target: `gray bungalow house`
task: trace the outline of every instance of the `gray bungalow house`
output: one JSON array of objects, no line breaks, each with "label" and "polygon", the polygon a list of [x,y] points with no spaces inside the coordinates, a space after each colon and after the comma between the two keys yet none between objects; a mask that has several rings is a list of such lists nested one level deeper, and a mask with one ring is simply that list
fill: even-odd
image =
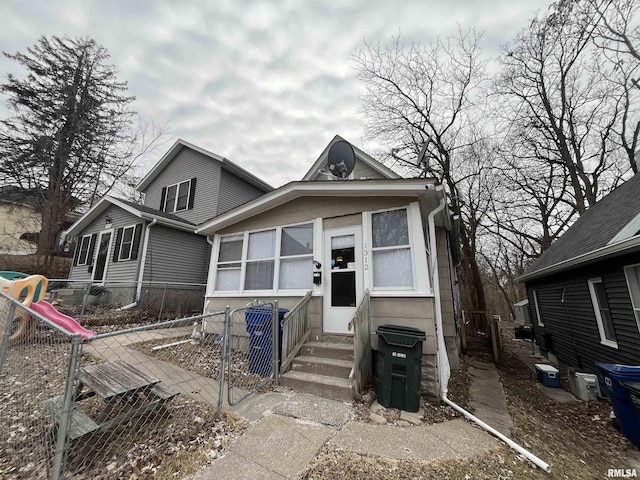
[{"label": "gray bungalow house", "polygon": [[129,301],[134,302],[139,299],[143,283],[169,282],[172,286],[207,283],[207,263],[210,247],[206,236],[194,233],[197,224],[203,221],[271,191],[272,187],[227,159],[179,139],[141,181],[136,188],[144,195],[144,204],[138,204],[106,195],[67,230],[65,235],[77,239],[69,280],[79,282],[90,282],[101,285],[117,283],[135,285],[135,290]]},{"label": "gray bungalow house", "polygon": [[349,399],[348,392],[339,392],[340,374],[326,374],[327,370],[341,361],[330,358],[322,359],[323,343],[334,348],[336,343],[350,342],[353,332],[347,327],[366,291],[370,292],[371,343],[374,350],[378,348],[375,331],[379,325],[388,324],[418,328],[427,334],[422,346],[422,391],[438,395],[436,316],[441,315],[448,357],[454,368],[458,363],[458,341],[454,307],[454,250],[450,242],[452,226],[443,189],[434,179],[403,179],[352,144],[356,164],[347,179],[336,179],[326,167],[329,148],[344,139],[336,136],[300,181],[292,182],[199,224],[196,232],[211,237],[212,243],[205,307],[206,311],[216,311],[226,306],[239,307],[254,299],[270,300],[277,298],[281,307],[291,309],[310,291],[310,335],[308,345],[312,346],[314,359],[304,366],[303,354],[281,378],[284,385],[336,398]]},{"label": "gray bungalow house", "polygon": [[597,373],[596,362],[640,365],[640,175],[636,175],[591,207],[536,261],[530,266],[520,278],[526,285],[529,311],[536,342],[551,360],[588,373]]}]

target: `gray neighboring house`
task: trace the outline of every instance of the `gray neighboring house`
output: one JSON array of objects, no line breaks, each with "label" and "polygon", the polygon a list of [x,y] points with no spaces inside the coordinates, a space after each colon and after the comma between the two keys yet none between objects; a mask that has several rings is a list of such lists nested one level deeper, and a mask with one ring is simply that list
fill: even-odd
[{"label": "gray neighboring house", "polygon": [[636,175],[592,206],[526,270],[519,280],[526,284],[529,313],[534,331],[535,341],[550,360],[591,373],[597,373],[596,362],[640,365],[640,175]]},{"label": "gray neighboring house", "polygon": [[194,233],[197,224],[258,197],[273,190],[271,186],[225,158],[179,139],[141,181],[136,188],[144,195],[144,204],[138,204],[106,195],[66,231],[66,236],[75,238],[76,245],[69,279],[78,282],[91,282],[98,285],[121,283],[136,284],[133,296],[128,296],[132,303],[139,300],[143,282],[165,282],[174,287],[187,284],[206,284],[210,246],[205,236]]}]

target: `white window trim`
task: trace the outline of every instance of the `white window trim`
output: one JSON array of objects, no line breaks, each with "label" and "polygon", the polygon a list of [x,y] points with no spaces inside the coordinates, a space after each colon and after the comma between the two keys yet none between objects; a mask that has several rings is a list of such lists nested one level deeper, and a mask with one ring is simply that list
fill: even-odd
[{"label": "white window trim", "polygon": [[[426,254],[426,249],[419,206],[418,202],[413,202],[408,205],[372,211],[363,212],[363,256],[364,288],[370,290],[372,297],[428,296],[433,294],[430,286]],[[410,251],[413,280],[413,287],[390,287],[374,288],[372,261],[373,261],[372,214],[404,209],[407,213],[407,222],[409,242],[408,247]],[[395,249],[399,246],[391,247],[377,247],[375,251],[387,249]]]},{"label": "white window trim", "polygon": [[[78,246],[78,253],[77,266],[84,266],[89,265],[90,255],[89,251],[91,243],[91,235],[86,235],[81,237]],[[81,259],[82,248],[82,244],[86,238],[87,240],[87,244],[86,255],[83,262]]]},{"label": "white window trim", "polygon": [[[210,286],[207,296],[214,298],[221,297],[271,296],[276,294],[280,296],[300,296],[313,289],[314,285],[301,289],[279,289],[280,259],[303,258],[308,258],[312,261],[316,259],[316,253],[322,247],[318,243],[317,231],[319,224],[318,219],[313,220],[248,231],[232,233],[222,235],[216,234],[214,238],[214,245],[210,265],[210,274],[209,278]],[[214,291],[217,280],[218,258],[222,237],[242,235],[243,239],[242,255],[239,261],[224,263],[241,263],[241,268],[239,284],[239,290],[221,291]],[[292,256],[280,256],[282,229],[296,226],[309,224],[313,225],[313,242],[312,253]],[[248,290],[244,289],[247,263],[266,260],[274,260],[274,267],[273,288],[265,290]],[[275,240],[274,257],[257,260],[247,260],[249,236],[251,234],[275,230]]]},{"label": "white window trim", "polygon": [[544,327],[544,323],[541,316],[539,306],[538,298],[537,294],[537,290],[533,290],[532,293],[534,301],[534,305],[536,314],[537,322],[537,326]]},{"label": "white window trim", "polygon": [[594,284],[603,282],[601,277],[597,277],[588,279],[588,285],[596,320],[599,332],[600,338],[600,343],[613,348],[618,349],[618,345],[617,341],[608,339],[606,338],[605,333],[603,321],[600,312],[600,306],[599,306],[595,289]]},{"label": "white window trim", "polygon": [[[634,297],[632,291],[630,278],[627,272],[633,269],[640,269],[640,264],[629,265],[624,267],[625,277],[630,298],[632,306],[636,320],[637,326],[640,332],[640,304],[637,305],[634,300]],[[640,285],[636,285],[637,288],[640,289]]]},{"label": "white window trim", "polygon": [[[188,180],[172,184],[166,186],[166,190],[167,194],[170,187],[176,186],[176,195],[174,199],[174,203],[173,207],[171,211],[167,211],[166,208],[167,204],[167,200],[166,195],[163,203],[161,211],[165,213],[173,213],[179,211],[184,211],[189,209],[188,207],[190,202],[191,192],[191,179]],[[177,205],[179,196],[180,186],[181,185],[186,183],[188,184],[188,190],[186,207],[182,209],[178,210]]]},{"label": "white window trim", "polygon": [[[118,261],[126,261],[130,260],[133,250],[133,246],[135,239],[135,229],[136,225],[132,225],[134,226],[129,226],[123,227],[122,231],[122,235],[120,239],[120,243],[118,253]],[[129,229],[133,230],[132,231],[131,238],[131,243],[129,248],[128,257],[122,257],[123,249],[125,232]]]}]

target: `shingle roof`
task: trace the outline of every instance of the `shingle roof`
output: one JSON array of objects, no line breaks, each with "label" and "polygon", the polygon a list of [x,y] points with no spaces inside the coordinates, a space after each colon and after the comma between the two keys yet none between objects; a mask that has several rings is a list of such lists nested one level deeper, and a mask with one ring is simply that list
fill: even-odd
[{"label": "shingle roof", "polygon": [[196,224],[192,222],[186,220],[178,216],[172,214],[166,213],[156,209],[140,204],[134,202],[128,201],[118,198],[117,200],[122,203],[126,204],[135,209],[143,213],[145,213],[159,217],[165,218],[186,224],[195,226]]},{"label": "shingle roof", "polygon": [[[593,205],[525,271],[522,277],[542,276],[542,270],[549,269],[555,265],[570,261],[606,246],[630,222],[640,215],[640,173],[615,189],[605,197]],[[632,237],[639,232],[632,232]],[[553,273],[559,270],[554,268]]]}]

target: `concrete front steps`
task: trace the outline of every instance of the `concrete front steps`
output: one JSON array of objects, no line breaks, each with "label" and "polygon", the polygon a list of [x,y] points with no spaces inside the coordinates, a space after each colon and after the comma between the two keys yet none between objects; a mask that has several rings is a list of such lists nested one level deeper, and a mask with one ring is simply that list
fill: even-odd
[{"label": "concrete front steps", "polygon": [[349,343],[319,342],[307,342],[302,348],[299,356],[294,359],[290,370],[280,376],[280,383],[285,386],[301,392],[309,393],[339,401],[351,401],[352,397],[349,374],[353,366],[353,345]]}]

